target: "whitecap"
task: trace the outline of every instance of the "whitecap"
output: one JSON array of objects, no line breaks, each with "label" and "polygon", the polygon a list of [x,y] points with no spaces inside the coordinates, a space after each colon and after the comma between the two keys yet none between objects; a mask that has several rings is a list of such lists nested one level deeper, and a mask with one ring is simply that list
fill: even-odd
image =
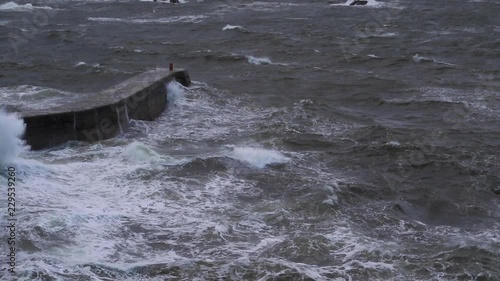
[{"label": "whitecap", "polygon": [[170,166],[181,165],[189,162],[192,159],[182,158],[178,159],[167,155],[162,155],[157,152],[150,147],[142,143],[137,141],[133,141],[132,143],[128,144],[122,152],[122,156],[128,161],[134,164],[142,165],[145,164],[150,164],[154,166],[158,165],[163,166]]},{"label": "whitecap", "polygon": [[14,86],[0,87],[0,99],[9,106],[17,108],[17,111],[36,109],[47,109],[67,102],[67,97],[72,94],[70,93],[55,89],[36,86],[28,85],[20,85]]},{"label": "whitecap", "polygon": [[257,65],[268,65],[273,64],[271,60],[269,58],[265,57],[260,57],[246,56],[247,59],[249,63]]},{"label": "whitecap", "polygon": [[235,30],[235,29],[239,30],[243,30],[245,29],[241,26],[237,25],[231,25],[227,24],[226,26],[222,28],[222,31],[231,30]]},{"label": "whitecap", "polygon": [[399,147],[401,146],[400,142],[396,141],[390,141],[384,144],[386,146],[395,147]]},{"label": "whitecap", "polygon": [[388,33],[383,33],[377,36],[379,37],[388,38],[392,37],[396,37],[397,35],[397,33],[391,32],[386,32]]},{"label": "whitecap", "polygon": [[11,113],[7,113],[0,109],[0,163],[5,164],[16,160],[19,155],[25,148],[24,141],[20,140],[25,131],[26,126],[23,120],[15,114]]},{"label": "whitecap", "polygon": [[419,54],[415,54],[412,58],[414,62],[418,63],[425,62],[432,62],[438,64],[449,66],[457,66],[457,65],[443,61],[437,60],[433,58],[429,58],[424,56],[420,56]]},{"label": "whitecap", "polygon": [[203,15],[191,15],[187,16],[175,16],[163,18],[132,18],[126,19],[120,18],[98,17],[90,17],[86,20],[106,23],[111,22],[124,22],[137,24],[166,23],[179,23],[177,22],[186,23],[200,23],[207,17]]},{"label": "whitecap", "polygon": [[152,159],[153,158],[157,158],[160,156],[156,152],[140,142],[134,141],[126,147],[124,152],[123,153],[123,154],[127,160],[134,162],[146,162]]},{"label": "whitecap", "polygon": [[281,153],[277,151],[260,148],[250,147],[234,147],[228,154],[227,156],[234,159],[250,164],[252,166],[259,168],[264,168],[265,166],[270,164],[285,163],[289,161],[289,159]]},{"label": "whitecap", "polygon": [[418,55],[420,54],[416,54],[412,57],[413,59],[413,61],[417,63],[424,62],[429,62],[434,61],[433,59],[422,56]]},{"label": "whitecap", "polygon": [[20,5],[14,2],[8,2],[1,5],[0,6],[0,10],[3,11],[24,11],[36,9],[44,9],[53,10],[53,8],[45,6],[32,6],[34,5],[27,3],[29,4]]},{"label": "whitecap", "polygon": [[175,81],[172,81],[166,85],[167,93],[167,100],[170,105],[179,105],[184,103],[185,99],[185,92],[183,86],[179,83]]}]

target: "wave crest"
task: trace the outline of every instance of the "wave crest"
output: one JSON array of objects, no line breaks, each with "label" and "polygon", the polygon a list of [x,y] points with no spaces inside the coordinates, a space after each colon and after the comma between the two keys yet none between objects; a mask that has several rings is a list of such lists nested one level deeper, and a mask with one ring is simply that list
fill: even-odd
[{"label": "wave crest", "polygon": [[0,164],[5,164],[10,162],[15,161],[18,156],[23,150],[25,146],[24,142],[21,138],[25,131],[26,126],[23,120],[18,118],[17,114],[7,113],[0,109]]}]

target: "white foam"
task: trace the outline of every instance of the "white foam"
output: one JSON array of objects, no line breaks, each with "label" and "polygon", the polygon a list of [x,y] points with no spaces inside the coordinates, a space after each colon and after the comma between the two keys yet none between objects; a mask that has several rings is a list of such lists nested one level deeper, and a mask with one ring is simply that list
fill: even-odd
[{"label": "white foam", "polygon": [[156,166],[158,165],[163,166],[167,166],[178,165],[186,163],[190,161],[190,159],[184,158],[180,158],[178,159],[168,156],[161,155],[155,151],[150,147],[138,141],[134,141],[126,146],[126,147],[122,153],[122,155],[125,159],[133,164],[141,165],[141,168],[144,164]]},{"label": "white foam", "polygon": [[434,60],[423,56],[418,55],[420,54],[416,54],[412,57],[413,59],[413,61],[417,63],[429,61],[433,61]]},{"label": "white foam", "polygon": [[260,252],[263,250],[268,249],[277,244],[280,243],[284,242],[286,239],[282,237],[273,237],[269,238],[265,238],[259,241],[259,242],[256,246],[251,249],[248,250],[251,252]]},{"label": "white foam", "polygon": [[457,65],[443,61],[437,60],[434,58],[429,58],[424,56],[418,55],[420,54],[415,54],[412,58],[414,62],[418,63],[425,62],[432,62],[438,64],[440,64],[450,66],[457,66]]},{"label": "white foam", "polygon": [[[292,220],[296,213],[283,206],[283,202],[262,196],[260,202],[247,206],[234,200],[235,196],[261,196],[262,192],[260,184],[225,172],[205,174],[198,178],[197,172],[178,167],[169,171],[157,164],[158,157],[163,163],[163,152],[179,149],[195,158],[224,156],[233,158],[258,168],[274,163],[284,163],[297,157],[289,151],[286,155],[276,150],[245,146],[231,147],[225,150],[217,149],[218,145],[208,141],[243,132],[247,135],[269,116],[281,109],[252,107],[245,106],[245,95],[233,96],[204,88],[194,80],[194,86],[186,90],[175,84],[165,87],[179,87],[186,100],[182,107],[175,107],[164,114],[155,122],[142,122],[150,129],[139,141],[123,146],[123,140],[89,145],[69,146],[59,149],[31,153],[45,162],[55,162],[59,164],[44,164],[39,174],[24,178],[22,198],[30,212],[30,217],[23,226],[30,240],[40,251],[25,253],[23,259],[29,261],[24,269],[26,273],[39,272],[53,276],[83,274],[94,280],[103,279],[84,264],[91,263],[129,271],[132,267],[164,263],[187,265],[180,267],[188,271],[199,260],[214,262],[231,259],[238,265],[255,266],[255,261],[266,255],[265,264],[281,264],[280,268],[295,270],[315,280],[332,280],[324,276],[342,270],[286,260],[273,254],[280,244],[294,237],[275,233],[268,220],[272,214],[278,220]],[[327,232],[332,236],[331,243],[341,248],[332,252],[337,260],[341,260],[345,252],[354,254],[353,258],[344,262],[349,264],[354,259],[362,259],[366,244],[344,228],[336,219]],[[335,186],[331,185],[332,173],[317,171],[313,175],[328,185],[326,194],[329,205],[336,205]],[[294,108],[300,115],[304,107],[315,103],[305,98]],[[169,246],[167,250],[152,249],[153,242]],[[215,241],[221,241],[200,252],[200,246]],[[194,141],[200,142],[202,154],[195,151]],[[233,270],[235,264],[223,263],[228,271]],[[177,171],[188,172],[187,176],[177,176]],[[273,173],[270,169],[252,172]],[[270,271],[270,278],[279,273]],[[177,139],[189,141],[177,144]],[[251,237],[251,239],[233,239],[240,237]],[[40,229],[45,236],[37,235]],[[114,279],[128,280],[119,276]],[[144,276],[135,276],[137,281]],[[361,245],[355,249],[351,245]]]},{"label": "white foam", "polygon": [[250,129],[253,122],[278,110],[277,108],[261,108],[254,110],[240,104],[240,100],[244,95],[231,96],[224,98],[224,102],[220,102],[220,95],[227,95],[201,82],[193,81],[193,85],[188,88],[183,88],[184,93],[181,99],[173,102],[175,106],[170,107],[168,111],[159,118],[157,123],[162,134],[151,134],[149,138],[164,138],[160,135],[165,135],[173,139],[188,139],[196,142],[219,138],[223,138],[242,131]]},{"label": "white foam", "polygon": [[16,159],[23,150],[24,148],[24,142],[20,139],[24,133],[26,127],[23,120],[16,115],[7,113],[0,109],[0,163],[3,164],[9,163],[16,160]]},{"label": "white foam", "polygon": [[28,85],[20,85],[16,86],[0,87],[0,98],[4,103],[21,109],[45,109],[67,102],[67,96],[71,94],[69,93],[55,89]]},{"label": "white foam", "polygon": [[400,147],[401,145],[401,143],[397,141],[390,141],[384,144],[385,146],[396,147]]},{"label": "white foam", "polygon": [[237,25],[231,25],[227,24],[226,26],[222,28],[222,31],[231,30],[235,30],[235,29],[239,30],[243,30],[245,29],[241,26]]},{"label": "white foam", "polygon": [[260,168],[264,168],[266,165],[278,163],[285,163],[289,161],[289,159],[281,153],[277,151],[260,148],[248,147],[234,147],[228,154],[228,156],[234,159],[245,162],[255,167]]},{"label": "white foam", "polygon": [[304,5],[311,5],[308,3],[299,3],[301,4],[293,3],[289,3],[281,1],[271,1],[267,2],[261,1],[242,1],[228,0],[230,1],[225,1],[229,9],[234,12],[234,9],[242,9],[258,11],[267,11],[280,10],[284,8],[289,7]]},{"label": "white foam", "polygon": [[27,3],[29,4],[20,5],[14,2],[8,2],[1,5],[0,6],[0,10],[5,11],[23,11],[37,9],[47,9],[51,10],[54,8],[43,6],[32,6],[34,5]]},{"label": "white foam", "polygon": [[175,81],[171,81],[173,82],[168,83],[166,87],[167,89],[167,101],[172,105],[180,105],[184,103],[185,101],[185,92],[183,86],[179,83]]},{"label": "white foam", "polygon": [[270,59],[266,57],[262,57],[246,56],[247,59],[249,63],[257,65],[268,65],[273,64],[271,60]]},{"label": "white foam", "polygon": [[326,185],[322,188],[328,193],[326,198],[322,203],[327,205],[334,206],[338,204],[339,200],[337,193],[338,188],[336,183],[333,184],[335,185]]},{"label": "white foam", "polygon": [[[247,59],[248,63],[250,63],[256,65],[272,65],[287,66],[291,64],[289,63],[278,63],[272,62],[270,58],[266,57],[256,57],[248,55],[249,56],[245,56]],[[232,54],[236,56],[238,55]]]},{"label": "white foam", "polygon": [[199,23],[203,21],[206,17],[205,15],[190,15],[188,16],[175,16],[163,18],[151,18],[147,19],[135,18],[127,19],[119,18],[97,17],[90,17],[86,20],[108,23],[106,22],[124,22],[138,24],[162,23],[175,23],[179,22],[186,23]]},{"label": "white foam", "polygon": [[125,158],[133,162],[145,162],[151,160],[152,158],[159,157],[158,153],[157,153],[145,145],[139,142],[135,141],[125,147],[125,150],[123,154]]},{"label": "white foam", "polygon": [[396,37],[397,35],[397,33],[391,32],[385,32],[387,33],[382,33],[379,35],[377,36],[379,37],[388,38],[392,37]]}]

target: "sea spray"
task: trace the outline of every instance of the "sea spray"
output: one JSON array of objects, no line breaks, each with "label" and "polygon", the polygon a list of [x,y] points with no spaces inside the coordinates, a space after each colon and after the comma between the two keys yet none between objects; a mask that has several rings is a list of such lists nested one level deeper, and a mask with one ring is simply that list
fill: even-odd
[{"label": "sea spray", "polygon": [[128,145],[127,146],[123,154],[124,154],[125,158],[133,162],[147,162],[151,160],[152,158],[156,158],[160,156],[154,151],[145,145],[139,142],[135,141]]},{"label": "sea spray", "polygon": [[17,114],[7,113],[0,109],[0,164],[6,164],[15,160],[24,148],[24,141],[21,140],[22,135],[24,134],[26,125],[24,124],[23,119],[18,118]]},{"label": "sea spray", "polygon": [[234,159],[245,162],[255,167],[260,168],[264,168],[267,164],[285,163],[289,161],[289,158],[277,151],[260,148],[248,147],[233,147],[232,151],[230,152],[228,156]]},{"label": "sea spray", "polygon": [[172,105],[178,105],[182,103],[185,99],[183,86],[177,82],[173,81],[169,83],[168,83],[166,87],[167,87],[167,101]]},{"label": "sea spray", "polygon": [[241,26],[237,25],[230,25],[228,24],[222,28],[222,31],[231,30],[243,30],[245,29]]},{"label": "sea spray", "polygon": [[260,57],[246,56],[247,59],[250,64],[261,65],[268,65],[273,64],[272,62],[269,58],[265,57]]}]

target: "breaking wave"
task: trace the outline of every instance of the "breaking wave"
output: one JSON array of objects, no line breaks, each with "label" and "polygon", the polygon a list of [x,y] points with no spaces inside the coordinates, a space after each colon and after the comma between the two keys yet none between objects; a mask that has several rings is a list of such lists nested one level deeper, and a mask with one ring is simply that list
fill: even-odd
[{"label": "breaking wave", "polygon": [[241,26],[237,25],[228,25],[230,24],[227,25],[221,29],[223,30],[221,31],[232,30],[243,30],[245,29]]},{"label": "breaking wave", "polygon": [[25,125],[22,119],[19,118],[14,114],[7,113],[0,109],[0,164],[5,164],[10,162],[15,161],[19,154],[23,151],[24,147],[24,143],[21,138],[25,131]]},{"label": "breaking wave", "polygon": [[273,164],[285,163],[289,161],[289,159],[281,153],[277,151],[260,148],[248,147],[234,147],[228,155],[229,157],[249,164],[252,166],[259,168],[264,168],[266,165]]},{"label": "breaking wave", "polygon": [[44,6],[32,6],[34,5],[27,3],[29,4],[20,5],[14,2],[8,2],[1,5],[0,6],[0,11],[29,11],[35,9],[42,9],[53,10],[53,8],[52,7]]}]

